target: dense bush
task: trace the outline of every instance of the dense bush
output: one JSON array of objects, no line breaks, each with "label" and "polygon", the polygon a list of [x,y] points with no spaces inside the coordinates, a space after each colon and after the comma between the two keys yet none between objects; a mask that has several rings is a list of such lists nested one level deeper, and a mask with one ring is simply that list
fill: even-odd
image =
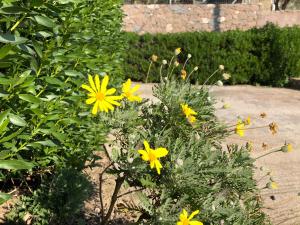
[{"label": "dense bush", "polygon": [[[82,94],[79,88],[88,73],[102,73],[123,74],[121,70],[121,54],[124,47],[120,31],[122,14],[119,0],[88,0],[31,1],[9,0],[0,2],[0,102],[1,106],[0,119],[0,140],[1,152],[0,159],[24,159],[35,163],[37,173],[29,173],[34,176],[50,173],[58,167],[70,166],[74,168],[81,169],[94,150],[98,150],[103,142],[106,131],[101,124],[94,123],[86,107],[82,103]],[[13,170],[8,171],[1,171],[1,180],[4,184],[4,188],[10,185],[4,182],[17,175]],[[26,183],[26,176],[18,176],[22,180]],[[117,75],[115,80],[121,79]]]},{"label": "dense bush", "polygon": [[[180,63],[184,63],[188,53],[192,55],[187,70],[192,71],[191,65],[199,65],[199,70],[194,74],[193,78],[201,83],[221,64],[226,66],[226,71],[232,74],[229,84],[256,84],[282,86],[286,84],[290,76],[299,76],[300,64],[300,28],[296,27],[288,28],[279,28],[269,23],[266,27],[253,29],[246,31],[229,31],[221,33],[213,32],[195,32],[191,33],[157,34],[155,35],[147,34],[139,36],[133,33],[127,33],[127,37],[130,43],[124,66],[126,75],[135,80],[144,80],[147,73],[150,58],[152,54],[159,56],[158,64],[164,59],[169,58],[173,53],[173,49],[180,47],[184,50],[185,54],[179,55],[178,59]],[[159,81],[159,67],[152,70],[149,76],[149,81]],[[179,73],[181,67],[179,65],[177,72]],[[215,76],[215,80],[220,79]]]}]

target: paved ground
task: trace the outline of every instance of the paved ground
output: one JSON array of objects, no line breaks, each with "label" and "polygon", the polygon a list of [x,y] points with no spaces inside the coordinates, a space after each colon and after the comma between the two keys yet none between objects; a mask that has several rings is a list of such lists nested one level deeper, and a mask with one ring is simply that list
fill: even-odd
[{"label": "paved ground", "polygon": [[[252,120],[252,127],[267,125],[272,122],[277,122],[280,131],[275,135],[271,134],[267,127],[265,128],[247,130],[244,140],[234,135],[226,140],[227,143],[236,143],[243,144],[247,140],[254,142],[254,148],[252,155],[254,158],[269,151],[274,147],[279,147],[283,145],[285,141],[293,145],[294,151],[290,153],[284,153],[280,152],[269,155],[256,161],[257,168],[256,175],[258,182],[258,186],[262,188],[265,186],[266,180],[260,178],[267,171],[271,171],[273,177],[280,187],[276,190],[262,189],[261,193],[264,203],[265,210],[269,215],[274,225],[300,225],[300,128],[300,91],[288,89],[247,86],[228,86],[224,87],[213,87],[211,95],[216,99],[217,115],[219,119],[229,124],[235,124],[237,116],[245,117],[250,116]],[[151,91],[153,84],[142,84],[142,96],[153,99]],[[265,112],[267,116],[263,119],[259,116],[261,112]],[[231,108],[225,109],[221,108],[225,104],[229,104]],[[262,148],[262,142],[267,144],[267,149]],[[259,171],[259,167],[264,167],[264,172]]]}]

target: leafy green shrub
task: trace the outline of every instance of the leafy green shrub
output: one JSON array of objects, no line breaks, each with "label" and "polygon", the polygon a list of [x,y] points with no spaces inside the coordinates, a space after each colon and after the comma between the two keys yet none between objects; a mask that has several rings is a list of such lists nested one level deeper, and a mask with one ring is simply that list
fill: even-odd
[{"label": "leafy green shrub", "polygon": [[[193,81],[198,81],[201,85],[206,79],[208,74],[212,74],[215,69],[220,65],[225,65],[228,72],[232,74],[232,78],[226,82],[229,84],[259,84],[279,86],[285,85],[291,76],[300,76],[299,71],[300,59],[300,27],[295,27],[279,28],[271,24],[269,24],[262,28],[257,28],[246,31],[229,31],[220,33],[214,32],[198,32],[186,33],[160,34],[150,35],[152,34],[139,35],[132,33],[126,33],[129,45],[125,59],[125,72],[127,77],[140,81],[145,81],[149,63],[152,54],[159,55],[159,60],[155,64],[159,65],[163,59],[168,59],[173,53],[173,49],[180,47],[186,52],[178,57],[178,61],[183,65],[188,53],[192,55],[190,63],[186,68],[191,72],[193,66],[197,65],[199,69],[195,74]],[[150,72],[149,81],[159,81],[159,68],[155,68]],[[180,68],[174,71],[180,74]],[[219,76],[214,79],[219,79]]]},{"label": "leafy green shrub", "polygon": [[[119,74],[123,74],[121,66],[121,56],[124,43],[120,31],[122,13],[119,0],[86,0],[32,1],[9,0],[0,2],[0,102],[1,106],[0,119],[0,142],[1,150],[0,159],[23,159],[34,162],[39,175],[59,167],[69,166],[79,169],[85,166],[86,160],[92,157],[92,151],[99,150],[107,131],[103,125],[94,123],[86,107],[82,103],[82,93],[79,88],[88,73],[101,73],[105,72],[116,74],[115,81],[120,79]],[[26,182],[24,173],[17,174],[13,171],[1,171],[1,182],[17,175]],[[30,172],[29,176],[38,176],[35,172]]]},{"label": "leafy green shrub", "polygon": [[46,224],[74,224],[80,220],[78,220],[80,211],[82,209],[84,201],[91,195],[93,187],[84,174],[73,169],[64,169],[59,171],[52,177],[44,181],[39,189],[34,192],[32,196],[24,196],[21,200],[7,216],[7,224],[26,224],[23,218],[30,220],[32,224],[39,225]]}]

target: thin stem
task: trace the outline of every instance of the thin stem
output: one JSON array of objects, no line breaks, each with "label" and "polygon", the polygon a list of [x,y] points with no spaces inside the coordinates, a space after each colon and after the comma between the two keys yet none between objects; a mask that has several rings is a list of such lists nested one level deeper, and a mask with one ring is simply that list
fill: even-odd
[{"label": "thin stem", "polygon": [[22,19],[18,20],[10,30],[11,32],[16,28],[17,28],[18,25],[24,20],[27,15],[27,13],[26,13],[20,18]]},{"label": "thin stem", "polygon": [[184,65],[183,66],[183,70],[185,68],[187,61],[188,63],[189,58],[188,57],[185,61]]},{"label": "thin stem", "polygon": [[257,158],[254,159],[256,160],[263,157],[273,153],[281,151],[281,149],[280,149],[273,151],[269,152],[257,157]]},{"label": "thin stem", "polygon": [[148,83],[148,79],[151,67],[153,63],[151,60],[149,67],[148,68],[148,69],[146,78],[145,83]]},{"label": "thin stem", "polygon": [[202,89],[209,80],[209,79],[215,75],[219,70],[218,68],[216,71],[215,71],[206,79],[201,88]]},{"label": "thin stem", "polygon": [[175,56],[173,55],[169,63],[168,67],[167,78],[169,75],[169,70],[172,64],[173,60]]},{"label": "thin stem", "polygon": [[118,194],[121,188],[121,187],[125,180],[125,176],[123,177],[118,177],[116,180],[115,188],[112,196],[110,206],[106,215],[101,223],[101,225],[107,225],[108,222],[113,210],[115,204],[118,198]]},{"label": "thin stem", "polygon": [[188,80],[192,74],[193,74],[195,70],[193,68],[192,72],[188,73],[190,74],[188,75],[186,80]]},{"label": "thin stem", "polygon": [[111,163],[106,167],[105,167],[103,171],[100,173],[99,178],[99,195],[100,201],[101,213],[101,217],[103,221],[104,219],[104,207],[102,195],[102,190],[103,176],[106,171],[109,167],[113,165],[113,163]]},{"label": "thin stem", "polygon": [[145,188],[144,187],[139,189],[138,189],[126,192],[116,197],[119,198],[132,193],[144,190]]},{"label": "thin stem", "polygon": [[163,82],[162,75],[162,71],[163,63],[160,67],[160,82]]}]

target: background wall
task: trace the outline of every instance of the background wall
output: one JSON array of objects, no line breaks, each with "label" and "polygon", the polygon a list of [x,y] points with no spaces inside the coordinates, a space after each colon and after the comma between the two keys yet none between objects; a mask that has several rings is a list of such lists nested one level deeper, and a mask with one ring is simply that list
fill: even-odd
[{"label": "background wall", "polygon": [[264,25],[268,22],[272,22],[282,27],[287,26],[300,25],[300,11],[272,11],[268,10],[261,4],[223,4],[217,5],[213,4],[199,5],[145,5],[133,4],[135,5],[124,5],[123,9],[125,16],[123,20],[123,30],[140,34],[149,33],[173,33],[180,32],[203,31],[223,31],[237,29],[245,30],[254,27],[260,27]]}]

